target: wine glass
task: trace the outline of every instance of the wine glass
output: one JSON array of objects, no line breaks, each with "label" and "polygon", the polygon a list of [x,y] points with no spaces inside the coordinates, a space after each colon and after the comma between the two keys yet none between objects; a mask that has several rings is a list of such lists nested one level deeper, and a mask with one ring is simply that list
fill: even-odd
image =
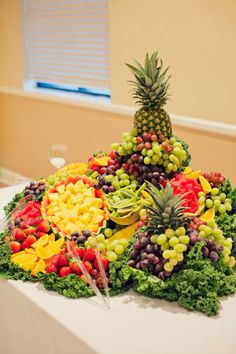
[{"label": "wine glass", "polygon": [[61,168],[66,164],[68,156],[68,152],[69,150],[67,146],[62,144],[55,144],[51,146],[50,147],[48,150],[48,156],[49,160],[53,167],[57,168],[55,169],[59,169]]}]

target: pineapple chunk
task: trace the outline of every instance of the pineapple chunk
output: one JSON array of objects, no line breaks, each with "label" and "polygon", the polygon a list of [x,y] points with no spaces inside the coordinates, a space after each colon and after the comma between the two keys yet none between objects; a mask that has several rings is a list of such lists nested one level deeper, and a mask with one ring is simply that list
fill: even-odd
[{"label": "pineapple chunk", "polygon": [[63,194],[65,190],[65,185],[61,185],[56,188],[56,189],[59,194]]},{"label": "pineapple chunk", "polygon": [[100,209],[101,207],[102,209],[103,203],[102,199],[97,198],[93,200],[93,204],[95,207]]}]

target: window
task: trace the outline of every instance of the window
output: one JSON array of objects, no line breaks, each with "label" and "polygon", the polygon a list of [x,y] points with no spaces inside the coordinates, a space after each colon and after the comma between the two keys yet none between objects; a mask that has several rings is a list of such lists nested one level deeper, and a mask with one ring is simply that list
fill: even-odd
[{"label": "window", "polygon": [[108,9],[108,0],[23,0],[23,12],[25,51],[25,74],[27,82],[33,83],[37,87],[76,92],[101,96],[110,96],[109,70]]}]

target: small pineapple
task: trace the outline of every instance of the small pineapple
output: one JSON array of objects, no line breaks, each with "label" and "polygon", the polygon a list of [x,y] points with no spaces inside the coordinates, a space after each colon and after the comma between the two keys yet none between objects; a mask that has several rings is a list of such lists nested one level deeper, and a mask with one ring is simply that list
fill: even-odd
[{"label": "small pineapple", "polygon": [[166,111],[163,108],[167,101],[168,97],[168,90],[169,86],[168,81],[170,77],[166,75],[169,68],[162,70],[163,65],[162,60],[158,57],[158,53],[154,52],[149,59],[149,54],[146,54],[145,65],[141,66],[137,61],[135,66],[128,64],[127,65],[135,76],[135,81],[128,81],[134,86],[133,91],[133,96],[136,101],[142,107],[135,113],[134,120],[134,127],[137,128],[139,134],[141,135],[145,132],[153,131],[158,135],[168,138],[172,135],[172,128],[170,118]]},{"label": "small pineapple", "polygon": [[147,210],[149,218],[147,229],[151,234],[161,233],[170,228],[175,229],[178,227],[183,225],[187,219],[183,212],[184,212],[185,208],[181,206],[184,200],[183,196],[178,195],[174,195],[173,191],[169,183],[167,183],[166,188],[162,187],[160,191],[154,185],[149,182],[146,182],[146,191],[149,193],[153,200],[154,204],[153,206],[147,206]]}]

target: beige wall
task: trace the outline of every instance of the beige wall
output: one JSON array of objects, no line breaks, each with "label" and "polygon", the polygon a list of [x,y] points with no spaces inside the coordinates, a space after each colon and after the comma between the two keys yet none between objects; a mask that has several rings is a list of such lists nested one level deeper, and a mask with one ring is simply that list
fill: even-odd
[{"label": "beige wall", "polygon": [[[158,48],[166,63],[171,65],[173,74],[172,83],[173,98],[169,106],[170,112],[217,120],[235,124],[236,116],[233,81],[235,77],[235,25],[232,21],[236,7],[236,2],[227,0],[222,2],[216,0],[192,1],[174,0],[170,1],[152,0],[141,1],[127,0],[111,0],[111,59],[113,103],[129,104],[128,88],[125,82],[128,77],[128,71],[122,63],[135,57],[141,61],[145,51]],[[76,105],[51,102],[2,93],[0,88],[0,165],[27,176],[36,177],[54,172],[47,159],[47,150],[50,145],[58,142],[67,144],[70,149],[70,161],[85,161],[88,156],[98,150],[107,149],[112,142],[118,141],[122,132],[129,130],[132,124],[130,117],[80,107]],[[23,75],[23,61],[21,37],[20,0],[0,0],[0,86],[21,87]],[[193,158],[193,167],[205,170],[218,170],[230,178],[236,186],[236,142],[226,137],[203,133],[199,131],[176,128],[175,133],[188,141]]]}]

